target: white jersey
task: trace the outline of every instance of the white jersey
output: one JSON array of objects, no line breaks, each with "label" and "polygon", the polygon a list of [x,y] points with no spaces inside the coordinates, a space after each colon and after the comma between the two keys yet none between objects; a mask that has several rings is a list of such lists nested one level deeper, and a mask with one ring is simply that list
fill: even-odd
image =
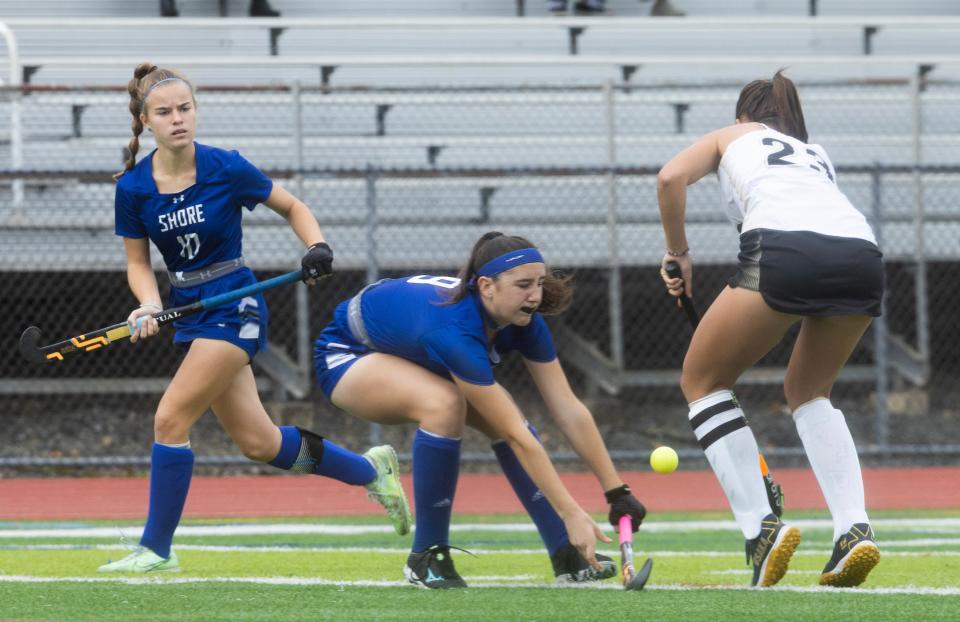
[{"label": "white jersey", "polygon": [[826,235],[864,239],[876,244],[875,237],[865,218],[836,186],[834,169],[823,147],[806,143],[769,128],[759,130],[746,133],[729,144],[721,159],[718,171],[722,201],[729,218],[740,227],[741,232],[761,228],[785,231],[810,231]]}]

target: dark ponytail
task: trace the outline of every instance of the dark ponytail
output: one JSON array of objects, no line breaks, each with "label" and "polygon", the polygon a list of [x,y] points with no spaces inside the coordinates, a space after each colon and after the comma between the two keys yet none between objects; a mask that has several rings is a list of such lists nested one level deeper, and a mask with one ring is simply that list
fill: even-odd
[{"label": "dark ponytail", "polygon": [[751,121],[767,124],[781,132],[804,142],[809,141],[798,93],[795,84],[783,74],[782,68],[769,80],[756,80],[743,87],[736,106],[735,116],[742,121]]},{"label": "dark ponytail", "polygon": [[181,74],[172,70],[159,68],[155,65],[145,62],[137,66],[134,71],[133,78],[128,82],[127,89],[130,98],[129,105],[129,110],[132,116],[131,128],[133,135],[127,146],[128,156],[124,163],[124,169],[113,176],[114,180],[118,180],[121,176],[134,167],[136,163],[136,156],[139,150],[139,137],[143,131],[143,124],[140,117],[145,111],[145,100],[152,87],[162,80],[177,79],[186,83],[193,93],[193,87],[189,80]]},{"label": "dark ponytail", "polygon": [[[509,252],[521,249],[536,247],[528,240],[519,236],[509,236],[497,231],[491,231],[480,237],[474,245],[467,263],[459,272],[460,283],[447,304],[454,304],[466,298],[469,294],[472,280],[477,278],[476,271],[490,260]],[[543,295],[538,311],[544,315],[555,315],[563,312],[571,305],[573,293],[572,277],[557,271],[552,271],[548,268],[543,284]],[[500,276],[493,276],[494,281]]]}]

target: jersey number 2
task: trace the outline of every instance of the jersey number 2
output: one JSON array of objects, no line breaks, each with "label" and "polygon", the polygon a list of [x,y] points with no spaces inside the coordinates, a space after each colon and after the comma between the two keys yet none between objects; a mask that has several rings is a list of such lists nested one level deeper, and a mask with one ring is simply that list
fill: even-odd
[{"label": "jersey number 2", "polygon": [[766,146],[779,146],[779,150],[772,153],[767,156],[767,162],[768,166],[807,165],[812,169],[823,173],[833,182],[834,176],[826,162],[812,149],[806,149],[804,154],[795,156],[802,161],[795,161],[789,158],[796,154],[795,150],[792,145],[771,137],[762,138],[762,144]]}]

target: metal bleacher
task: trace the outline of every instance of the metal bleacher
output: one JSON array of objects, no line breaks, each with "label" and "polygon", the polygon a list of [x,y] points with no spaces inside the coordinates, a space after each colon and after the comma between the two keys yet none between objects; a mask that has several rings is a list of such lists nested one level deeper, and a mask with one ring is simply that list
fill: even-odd
[{"label": "metal bleacher", "polygon": [[[856,167],[843,185],[860,205],[871,204],[874,181],[868,166],[910,167],[918,156],[927,165],[953,164],[960,141],[960,115],[937,115],[937,107],[956,106],[960,93],[950,84],[960,69],[960,57],[952,57],[960,17],[930,17],[943,3],[915,2],[910,17],[804,17],[808,3],[797,2],[793,12],[733,17],[739,3],[727,3],[722,15],[710,15],[716,4],[688,2],[689,18],[656,20],[639,16],[641,4],[610,3],[618,18],[540,18],[530,2],[526,18],[479,16],[501,14],[505,3],[467,2],[451,17],[452,9],[428,11],[449,3],[413,3],[431,17],[368,17],[375,11],[348,10],[343,2],[325,5],[323,18],[305,2],[289,2],[280,20],[195,18],[207,5],[182,1],[183,18],[167,20],[152,17],[153,2],[137,8],[143,19],[125,21],[96,15],[131,15],[133,3],[84,0],[70,5],[82,18],[41,18],[43,0],[30,12],[8,12],[24,74],[32,91],[20,101],[0,102],[0,124],[17,104],[24,134],[22,163],[12,162],[12,150],[0,149],[0,169],[83,174],[116,170],[128,136],[125,93],[101,89],[123,85],[135,59],[148,58],[185,69],[201,86],[202,141],[238,149],[263,168],[271,171],[361,172],[367,168],[423,172],[549,169],[596,169],[596,175],[565,179],[581,191],[557,195],[548,205],[529,201],[530,189],[544,185],[538,172],[494,180],[479,176],[378,180],[378,211],[386,226],[422,213],[422,201],[431,206],[430,218],[448,229],[492,217],[541,225],[538,238],[550,241],[569,224],[583,224],[582,233],[602,240],[609,192],[601,170],[611,165],[602,83],[612,81],[630,88],[615,89],[616,166],[641,172],[618,180],[624,230],[626,263],[646,263],[656,260],[656,207],[652,201],[652,171],[698,135],[729,121],[737,85],[789,63],[792,77],[803,83],[806,114],[814,137],[827,147],[838,167]],[[29,182],[24,188],[32,210],[0,213],[10,247],[27,254],[0,252],[0,262],[30,265],[29,237],[55,225],[108,231],[112,218],[110,182],[83,184],[83,219],[65,212],[77,199],[77,185]],[[342,224],[344,237],[362,239],[363,220],[356,211],[366,192],[364,177],[304,176],[297,187],[310,205],[323,205],[325,223]],[[885,216],[909,218],[911,174],[905,170],[883,184]],[[923,95],[929,110],[921,141],[915,145],[912,87],[920,67],[934,67]],[[728,256],[733,239],[717,221],[703,237],[717,240],[700,256],[707,261]],[[714,214],[712,188],[705,184],[691,195],[691,216]],[[293,140],[293,92],[277,87],[301,82],[302,134]],[[79,252],[76,268],[118,266],[117,256],[88,256]],[[388,244],[380,251],[384,262],[415,263],[417,259],[391,253]],[[578,265],[603,265],[604,255],[564,258]],[[287,263],[296,249],[279,247],[274,264]],[[239,85],[267,89],[253,92],[214,91]],[[497,188],[491,205],[482,204],[483,188]],[[363,266],[365,256],[343,257],[346,266]],[[949,175],[940,182],[950,195],[955,178]],[[242,15],[244,3],[230,2],[231,14]],[[59,92],[42,90],[50,84],[78,89]],[[819,2],[823,14],[843,3]],[[469,227],[457,230],[454,239],[474,235]],[[12,197],[13,185],[2,185],[0,197]],[[544,84],[566,87],[562,92],[534,88]],[[934,213],[950,203],[928,200]],[[302,145],[302,163],[293,161],[296,144]],[[910,253],[906,245],[889,249],[893,255]],[[572,49],[570,29],[582,29]],[[864,31],[876,27],[866,50]],[[10,140],[10,126],[0,125],[0,134]],[[258,215],[248,236],[256,240]]]},{"label": "metal bleacher", "polygon": [[[509,2],[414,3],[325,3],[322,18],[309,2],[287,2],[281,20],[205,19],[215,3],[181,1],[182,19],[152,18],[153,4],[86,0],[71,3],[76,19],[37,18],[58,2],[42,1],[5,9],[30,86],[115,87],[125,81],[133,58],[173,59],[211,93],[202,93],[202,141],[237,148],[268,171],[294,170],[291,91],[213,92],[217,86],[264,87],[302,83],[302,168],[308,171],[417,170],[603,169],[611,164],[602,90],[581,90],[610,80],[638,88],[616,91],[616,167],[652,171],[695,137],[729,120],[736,84],[786,64],[804,88],[805,109],[813,135],[828,148],[837,166],[911,166],[918,154],[926,165],[952,164],[960,137],[960,116],[938,115],[935,107],[956,106],[959,94],[949,83],[960,65],[952,55],[960,18],[930,16],[950,9],[944,2],[913,2],[909,17],[835,17],[858,3],[819,2],[820,18],[803,17],[810,3],[779,3],[775,10],[742,3],[686,2],[689,18],[658,20],[641,17],[642,4],[610,2],[615,18],[542,18],[542,5],[526,2],[526,18],[503,17]],[[122,92],[36,90],[19,110],[24,136],[21,164],[12,162],[12,150],[0,149],[0,169],[86,173],[116,170],[127,139],[126,98]],[[380,180],[379,207],[382,218],[399,220],[417,211],[417,196],[430,203],[432,218],[456,224],[482,210],[482,188],[497,187],[492,213],[544,223],[522,188],[538,184],[535,173],[524,179],[444,178],[440,193],[431,180]],[[356,204],[365,191],[365,180],[306,177],[299,187],[310,204],[323,205],[327,221],[357,224]],[[602,177],[580,179],[581,193],[559,194],[548,211],[563,222],[604,221],[608,191]],[[57,214],[77,190],[73,184],[26,185],[32,211],[0,214],[6,224],[70,223]],[[649,199],[651,179],[642,177],[621,179],[625,219],[655,225],[655,207]],[[924,94],[930,111],[918,149],[914,143],[911,85],[919,66],[931,66],[943,84],[930,83]],[[92,204],[77,227],[109,227],[111,184],[84,184],[84,203]],[[844,180],[848,193],[867,199],[874,181],[861,170]],[[563,94],[523,87],[511,92],[477,92],[503,84],[568,86]],[[905,172],[884,184],[883,193],[902,198],[912,178]],[[886,216],[910,215],[910,202],[885,200]],[[713,211],[707,188],[702,203],[692,200],[691,213]],[[403,186],[406,196],[391,206],[391,186]],[[873,8],[902,12],[902,3],[882,2]],[[0,103],[0,119],[9,119],[13,100]],[[243,15],[244,2],[229,2],[231,15]],[[461,91],[432,91],[426,86],[455,85]],[[646,262],[656,258],[627,254],[627,262]],[[360,84],[392,90],[358,93]],[[571,260],[589,264],[602,258],[578,257]],[[865,28],[875,29],[866,50]],[[570,30],[581,29],[572,49]],[[112,15],[143,18],[124,22]],[[860,114],[868,101],[872,115]],[[707,54],[723,48],[723,58]]]},{"label": "metal bleacher", "polygon": [[[668,158],[703,133],[730,122],[739,85],[785,66],[801,86],[811,137],[825,145],[841,175],[845,192],[874,219],[881,217],[885,256],[902,261],[917,254],[916,210],[924,209],[927,258],[960,258],[960,222],[954,204],[960,185],[956,155],[960,146],[960,57],[956,51],[960,20],[953,1],[873,2],[867,16],[860,2],[840,0],[777,2],[678,0],[688,18],[645,18],[649,4],[611,0],[611,18],[545,17],[545,2],[523,2],[524,17],[514,17],[519,4],[508,0],[372,0],[348,2],[277,1],[285,16],[275,20],[213,17],[214,0],[180,0],[181,19],[159,19],[154,1],[76,0],[63,16],[64,2],[36,0],[30,3],[0,1],[0,24],[16,41],[0,61],[0,79],[8,86],[0,105],[0,270],[44,270],[45,250],[52,245],[71,259],[69,270],[120,270],[124,262],[113,237],[113,185],[107,174],[118,169],[129,137],[126,85],[135,63],[144,59],[185,70],[200,87],[201,142],[237,149],[317,209],[328,236],[337,241],[338,269],[368,270],[371,221],[377,229],[376,262],[381,269],[451,268],[479,233],[495,227],[520,228],[565,267],[649,266],[659,260],[663,243],[655,199],[655,172]],[[715,182],[709,180],[689,189],[690,237],[700,263],[727,262],[736,250],[736,234],[717,211]],[[245,243],[256,248],[260,268],[281,269],[294,263],[301,249],[275,218],[259,209],[246,217]],[[229,0],[229,15],[243,16],[247,0]],[[371,185],[375,184],[375,215],[370,211]],[[149,136],[143,136],[142,154],[151,148]],[[920,199],[918,175],[926,174]]]}]

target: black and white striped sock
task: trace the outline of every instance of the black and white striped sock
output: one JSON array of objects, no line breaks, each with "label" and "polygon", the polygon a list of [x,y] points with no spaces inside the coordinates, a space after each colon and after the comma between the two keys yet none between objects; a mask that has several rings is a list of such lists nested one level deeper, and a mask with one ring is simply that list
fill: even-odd
[{"label": "black and white striped sock", "polygon": [[759,534],[762,520],[771,511],[759,464],[759,450],[754,436],[732,392],[728,390],[720,390],[691,403],[689,417],[692,428],[727,497],[736,520],[746,539],[752,539]]}]

